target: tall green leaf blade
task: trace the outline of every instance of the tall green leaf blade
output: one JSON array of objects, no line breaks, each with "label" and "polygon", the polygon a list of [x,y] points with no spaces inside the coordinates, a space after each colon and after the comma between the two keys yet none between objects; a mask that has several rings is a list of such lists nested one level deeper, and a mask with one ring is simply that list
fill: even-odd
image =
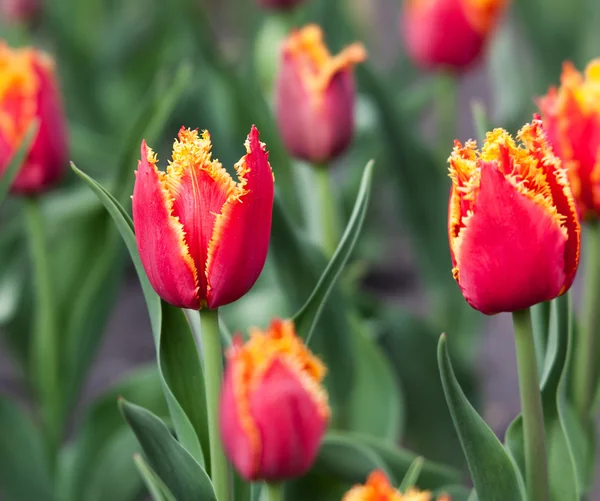
[{"label": "tall green leaf blade", "polygon": [[154,501],[177,501],[164,483],[140,455],[134,455],[134,461],[137,468],[141,475],[148,490],[151,494]]},{"label": "tall green leaf blade", "polygon": [[44,439],[28,418],[15,404],[5,397],[0,397],[0,428],[2,432],[2,440],[0,440],[0,492],[6,496],[7,501],[25,501],[54,500],[53,484],[43,445]]},{"label": "tall green leaf blade", "polygon": [[[203,465],[209,450],[202,370],[193,336],[183,314],[160,300],[149,282],[139,256],[131,219],[115,198],[97,182],[72,165],[73,169],[90,187],[98,197],[112,217],[126,245],[138,275],[148,308],[157,354],[158,366],[167,402],[178,438],[189,452]],[[189,380],[195,381],[195,387],[189,388]],[[170,385],[179,383],[183,386],[175,388]],[[170,364],[171,360],[176,365],[165,367],[165,363]],[[179,365],[181,360],[185,361],[186,367]]]},{"label": "tall green leaf blade", "polygon": [[487,501],[524,500],[521,484],[516,470],[511,459],[496,436],[468,401],[455,378],[447,348],[446,337],[442,334],[438,347],[438,362],[445,394],[448,405],[468,463],[474,485],[480,501]]},{"label": "tall green leaf blade", "polygon": [[120,404],[121,412],[134,431],[150,465],[178,501],[217,501],[210,479],[202,467],[182,446],[171,434],[165,424],[155,415],[143,408],[121,399]]},{"label": "tall green leaf blade", "polygon": [[373,172],[373,163],[371,160],[365,168],[357,197],[352,213],[340,242],[331,260],[319,280],[313,292],[301,310],[293,317],[298,335],[309,341],[327,299],[335,283],[339,277],[359,237],[365,217],[368,205]]},{"label": "tall green leaf blade", "polygon": [[8,193],[12,184],[24,162],[35,138],[39,127],[39,123],[37,120],[33,120],[29,126],[18,148],[13,155],[13,156],[7,167],[0,178],[0,206],[8,194]]}]

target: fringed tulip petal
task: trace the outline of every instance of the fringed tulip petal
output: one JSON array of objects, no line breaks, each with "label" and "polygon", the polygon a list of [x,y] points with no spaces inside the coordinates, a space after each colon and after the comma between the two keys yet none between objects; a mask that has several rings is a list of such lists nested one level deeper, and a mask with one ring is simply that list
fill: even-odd
[{"label": "fringed tulip petal", "polygon": [[141,149],[141,159],[138,165],[132,203],[136,240],[141,260],[149,280],[158,295],[166,301],[178,307],[198,309],[200,305],[198,296],[197,271],[185,241],[184,227],[172,213],[173,203],[165,186],[164,174],[158,171],[154,154],[143,141]]},{"label": "fringed tulip petal", "polygon": [[470,305],[486,314],[516,311],[556,297],[564,293],[572,284],[579,263],[580,228],[565,172],[549,147],[539,117],[535,117],[531,125],[526,125],[518,134],[523,146],[518,146],[504,130],[497,129],[488,134],[481,152],[477,151],[475,143],[471,141],[463,147],[458,141],[450,158],[450,173],[453,183],[449,207],[449,236],[454,276]]},{"label": "fringed tulip petal", "polygon": [[247,154],[235,165],[240,180],[237,191],[232,191],[215,222],[212,238],[208,247],[208,259],[206,263],[206,274],[208,281],[208,307],[213,308],[235,301],[243,295],[254,285],[265,263],[269,244],[274,193],[274,180],[264,143],[259,142],[259,131],[253,126],[246,142]]},{"label": "fringed tulip petal", "polygon": [[279,128],[285,145],[293,156],[316,164],[328,162],[346,150],[352,139],[354,128],[354,111],[356,96],[353,67],[366,59],[366,51],[362,45],[355,43],[346,48],[336,56],[332,56],[324,43],[322,30],[317,25],[310,25],[292,33],[283,47],[276,88],[276,112]]},{"label": "fringed tulip petal", "polygon": [[326,369],[296,335],[291,321],[275,320],[265,333],[254,329],[248,342],[244,346],[238,338],[229,352],[220,406],[220,418],[221,434],[227,455],[242,477],[248,480],[280,481],[302,475],[308,470],[314,461],[329,418],[330,413],[325,392],[321,385]]}]

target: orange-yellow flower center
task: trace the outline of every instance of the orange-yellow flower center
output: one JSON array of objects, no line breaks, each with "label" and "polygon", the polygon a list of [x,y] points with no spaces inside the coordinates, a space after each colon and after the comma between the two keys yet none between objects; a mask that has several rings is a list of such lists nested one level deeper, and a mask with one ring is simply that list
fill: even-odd
[{"label": "orange-yellow flower center", "polygon": [[[431,492],[423,491],[413,488],[403,493],[394,488],[390,483],[387,477],[382,471],[376,470],[370,474],[365,485],[359,485],[355,486],[345,494],[343,501],[432,501],[432,496]],[[437,501],[451,501],[448,496],[442,495]]]},{"label": "orange-yellow flower center", "polygon": [[[34,59],[40,55],[32,49],[12,49],[5,44],[0,43],[0,133],[13,145],[18,145],[31,122],[35,117],[37,112],[37,95],[39,87],[39,82],[34,65]],[[52,64],[43,58],[39,59],[46,64]]]},{"label": "orange-yellow flower center", "polygon": [[466,16],[472,26],[480,33],[485,34],[494,28],[500,14],[504,9],[508,2],[508,0],[462,0],[464,5]]},{"label": "orange-yellow flower center", "polygon": [[571,62],[566,62],[563,67],[563,71],[561,77],[561,88],[559,92],[559,109],[565,107],[566,103],[567,95],[570,94],[575,98],[585,115],[594,114],[600,115],[600,58],[590,62],[586,68],[585,75],[580,74]]},{"label": "orange-yellow flower center", "polygon": [[355,43],[343,49],[339,54],[332,56],[324,42],[324,36],[321,28],[313,23],[299,30],[294,31],[288,38],[284,47],[284,51],[293,58],[299,70],[302,80],[311,93],[318,95],[323,94],[334,76],[339,72],[350,68],[354,65],[364,61],[368,55],[362,43]]},{"label": "orange-yellow flower center", "polygon": [[234,388],[238,414],[244,430],[251,443],[256,467],[260,457],[260,434],[251,414],[250,397],[260,384],[264,375],[276,360],[283,364],[298,377],[298,381],[312,397],[323,418],[328,419],[330,415],[327,394],[321,384],[326,372],[326,367],[306,346],[296,334],[292,320],[276,320],[264,332],[255,328],[250,331],[250,339],[243,345],[238,342],[228,351],[229,362],[234,369]]}]

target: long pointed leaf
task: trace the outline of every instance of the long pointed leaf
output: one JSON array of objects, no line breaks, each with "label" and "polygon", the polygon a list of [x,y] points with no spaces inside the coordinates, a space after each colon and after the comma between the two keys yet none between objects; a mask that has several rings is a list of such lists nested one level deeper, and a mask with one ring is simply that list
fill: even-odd
[{"label": "long pointed leaf", "polygon": [[134,461],[139,472],[143,479],[145,484],[152,496],[154,501],[177,501],[164,483],[140,455],[134,455]]},{"label": "long pointed leaf", "polygon": [[0,205],[1,205],[9,191],[12,184],[24,162],[39,128],[39,123],[37,120],[33,120],[29,126],[18,148],[14,154],[8,166],[4,171],[0,179]]},{"label": "long pointed leaf", "polygon": [[474,485],[480,501],[503,501],[510,499],[515,501],[524,499],[517,472],[509,456],[496,436],[468,401],[455,378],[447,348],[446,337],[442,334],[438,347],[438,362],[445,394],[448,405],[468,463]]}]

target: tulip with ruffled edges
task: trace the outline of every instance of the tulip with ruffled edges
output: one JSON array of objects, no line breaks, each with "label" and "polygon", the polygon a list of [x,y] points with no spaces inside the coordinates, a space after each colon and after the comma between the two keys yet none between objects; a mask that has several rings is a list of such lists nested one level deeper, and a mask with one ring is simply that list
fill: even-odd
[{"label": "tulip with ruffled edges", "polygon": [[457,141],[449,160],[452,185],[449,207],[449,238],[453,267],[453,274],[466,299],[472,307],[488,315],[521,310],[541,302],[553,299],[567,291],[573,283],[579,262],[580,227],[566,173],[549,145],[540,120],[537,115],[532,122],[522,128],[518,136],[523,145],[517,145],[506,131],[498,129],[488,133],[481,152],[477,150],[475,141],[468,141],[465,146]]},{"label": "tulip with ruffled edges", "polygon": [[269,244],[274,193],[274,179],[264,144],[260,142],[258,130],[253,126],[245,144],[247,152],[235,166],[239,181],[235,182],[218,161],[211,158],[211,144],[208,132],[202,134],[182,127],[174,144],[172,159],[165,172],[158,171],[156,154],[143,141],[141,149],[141,159],[138,164],[132,202],[136,241],[141,260],[150,282],[160,297],[175,306],[197,310],[206,307],[214,309],[239,299],[254,285],[264,266]]},{"label": "tulip with ruffled edges", "polygon": [[295,334],[294,326],[291,321],[274,320],[265,333],[255,328],[250,334],[250,339],[244,345],[238,337],[227,354],[227,363],[220,405],[220,419],[221,435],[227,456],[244,479],[251,481],[261,480],[276,482],[300,476],[307,472],[314,461],[330,415],[327,394],[321,385],[326,369]]},{"label": "tulip with ruffled edges", "polygon": [[63,177],[67,164],[67,131],[66,122],[54,74],[54,63],[50,57],[32,48],[12,49],[0,41],[0,173],[6,169],[34,119],[39,120],[39,128],[24,162],[11,187],[11,192],[17,194],[32,195],[46,191]]}]

